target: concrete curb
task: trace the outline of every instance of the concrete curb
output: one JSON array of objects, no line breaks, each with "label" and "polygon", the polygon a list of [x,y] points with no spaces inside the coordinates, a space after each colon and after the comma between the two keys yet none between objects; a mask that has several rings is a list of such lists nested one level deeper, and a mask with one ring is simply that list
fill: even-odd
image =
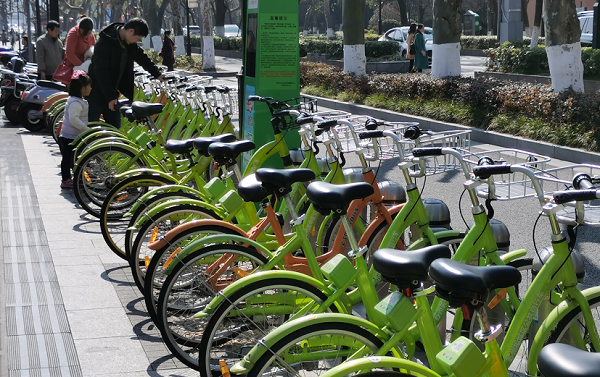
[{"label": "concrete curb", "polygon": [[425,129],[430,129],[434,131],[441,131],[455,129],[460,129],[471,130],[471,140],[482,143],[493,144],[505,148],[512,148],[529,151],[557,159],[577,163],[591,163],[596,164],[600,163],[600,153],[596,153],[568,147],[560,146],[545,142],[526,139],[514,136],[457,124],[437,121],[428,118],[399,113],[387,110],[374,108],[362,105],[347,103],[331,99],[314,96],[304,95],[304,96],[317,99],[318,106],[322,106],[330,109],[346,111],[356,115],[361,114],[388,121],[395,122],[419,122],[420,126]]}]

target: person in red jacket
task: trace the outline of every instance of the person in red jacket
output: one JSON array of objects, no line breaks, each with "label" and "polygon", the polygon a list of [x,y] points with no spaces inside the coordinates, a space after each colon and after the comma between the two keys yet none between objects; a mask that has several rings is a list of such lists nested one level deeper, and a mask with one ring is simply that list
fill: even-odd
[{"label": "person in red jacket", "polygon": [[95,45],[96,41],[94,34],[92,32],[94,25],[92,19],[83,15],[82,15],[77,25],[70,29],[66,39],[65,54],[65,59],[75,67],[82,65],[85,60],[84,55],[91,46]]}]

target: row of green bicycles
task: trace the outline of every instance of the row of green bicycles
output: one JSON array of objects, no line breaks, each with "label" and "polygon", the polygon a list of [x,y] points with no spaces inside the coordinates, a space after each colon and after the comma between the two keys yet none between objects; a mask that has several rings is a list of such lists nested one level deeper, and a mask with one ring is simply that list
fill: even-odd
[{"label": "row of green bicycles", "polygon": [[[165,87],[139,79],[139,100],[121,107],[125,125],[118,131],[103,123],[75,140],[75,183],[77,200],[88,213],[99,218],[103,236],[111,250],[128,261],[137,286],[144,295],[147,310],[173,355],[204,376],[239,374],[340,376],[354,374],[437,376],[572,375],[597,375],[599,340],[597,328],[600,287],[581,289],[582,259],[573,250],[579,225],[600,226],[595,188],[600,166],[579,164],[547,169],[548,157],[514,149],[474,151],[467,131],[427,132],[412,123],[393,123],[340,112],[317,112],[315,102],[250,96],[247,102],[270,108],[273,141],[257,148],[250,140],[238,140],[231,119],[238,93],[227,88],[211,86],[204,78],[175,78]],[[551,229],[551,246],[528,258],[525,250],[502,251],[504,224],[493,218],[495,201],[536,200]],[[458,174],[464,177],[464,193],[468,194],[473,220],[462,233],[439,219],[447,210],[442,201],[422,198],[418,183],[435,174]],[[377,180],[378,170],[370,166],[384,159],[398,166],[404,184]],[[287,148],[285,134],[298,131],[303,145],[298,149]],[[274,156],[284,168],[262,168]],[[243,174],[239,164],[241,154],[246,154]]]}]

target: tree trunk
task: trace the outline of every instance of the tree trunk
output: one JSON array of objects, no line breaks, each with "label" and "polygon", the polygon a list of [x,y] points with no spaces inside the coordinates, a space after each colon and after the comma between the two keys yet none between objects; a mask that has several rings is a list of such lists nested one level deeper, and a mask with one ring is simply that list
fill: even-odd
[{"label": "tree trunk", "polygon": [[212,33],[212,23],[211,0],[202,0],[200,4],[202,13],[203,28],[202,39],[202,59],[203,69],[206,71],[214,71],[216,65],[215,60],[215,56],[214,41]]},{"label": "tree trunk", "polygon": [[542,16],[543,6],[543,0],[536,0],[535,6],[535,10],[533,28],[532,32],[530,48],[533,49],[538,45]]},{"label": "tree trunk", "polygon": [[159,8],[156,0],[141,0],[143,11],[144,17],[149,25],[150,36],[155,36],[160,35],[164,13],[166,8],[169,4],[171,0],[163,0]]},{"label": "tree trunk", "polygon": [[307,9],[305,16],[303,34],[303,36],[306,37],[308,33],[309,27],[309,22],[312,17],[313,10],[313,6],[311,4]]},{"label": "tree trunk", "polygon": [[327,38],[334,38],[333,21],[331,14],[331,11],[330,0],[324,0],[323,3],[323,10],[326,23],[327,32]]},{"label": "tree trunk", "polygon": [[558,92],[561,92],[571,88],[576,91],[583,92],[584,88],[583,83],[583,66],[581,58],[581,48],[580,37],[581,33],[580,24],[577,16],[574,2],[567,0],[545,0],[544,5],[544,17],[546,36],[546,49],[553,89]]},{"label": "tree trunk", "polygon": [[[173,29],[172,33],[174,36],[178,36],[183,34],[183,27],[182,18],[181,5],[179,1],[172,1],[170,5],[173,18]],[[183,49],[183,46],[179,47]]]},{"label": "tree trunk", "polygon": [[401,20],[402,25],[409,25],[409,22],[407,8],[406,0],[397,0],[398,5],[400,14]]},{"label": "tree trunk", "polygon": [[435,32],[433,37],[432,64],[432,77],[460,76],[461,72],[460,55],[460,40],[462,28],[461,14],[462,4],[462,0],[434,0],[433,13],[433,29]]},{"label": "tree trunk", "polygon": [[225,0],[215,0],[216,7],[215,16],[215,34],[220,37],[224,37],[225,35],[224,24],[225,26],[225,17],[227,10],[227,5],[225,4]]},{"label": "tree trunk", "polygon": [[498,6],[497,1],[498,0],[487,0],[487,32],[492,35],[497,35],[497,25],[496,14]]},{"label": "tree trunk", "polygon": [[358,75],[364,75],[366,72],[366,63],[364,39],[364,31],[363,24],[365,5],[365,0],[343,0],[343,39],[344,71]]},{"label": "tree trunk", "polygon": [[524,30],[530,29],[529,28],[528,8],[528,0],[521,0],[521,13],[523,25]]}]

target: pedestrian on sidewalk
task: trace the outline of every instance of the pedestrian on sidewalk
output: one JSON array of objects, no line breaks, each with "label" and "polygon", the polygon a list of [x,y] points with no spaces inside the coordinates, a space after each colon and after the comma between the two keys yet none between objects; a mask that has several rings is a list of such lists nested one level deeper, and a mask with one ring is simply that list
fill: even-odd
[{"label": "pedestrian on sidewalk", "polygon": [[167,71],[174,71],[175,55],[176,46],[174,40],[170,37],[171,33],[171,30],[166,30],[164,33],[162,48],[159,54],[163,60],[163,65],[167,66]]},{"label": "pedestrian on sidewalk", "polygon": [[409,73],[413,73],[415,56],[415,52],[416,52],[414,44],[415,35],[417,31],[417,23],[411,23],[408,31],[406,40],[408,46],[408,50],[405,57],[409,60]]},{"label": "pedestrian on sidewalk", "polygon": [[84,98],[90,95],[92,80],[82,71],[78,70],[73,72],[69,89],[69,97],[65,109],[63,122],[59,138],[60,149],[62,154],[61,171],[62,181],[60,185],[61,189],[73,189],[73,182],[71,172],[73,165],[73,161],[72,157],[73,147],[70,145],[78,135],[88,129],[88,120],[89,104]]},{"label": "pedestrian on sidewalk", "polygon": [[414,66],[417,72],[422,72],[423,69],[427,69],[429,66],[424,36],[424,24],[418,24],[414,42],[415,48],[415,61]]},{"label": "pedestrian on sidewalk", "polygon": [[52,77],[59,65],[63,62],[64,56],[63,44],[58,37],[60,32],[60,25],[57,21],[51,20],[47,24],[47,33],[38,39],[36,45],[36,59],[38,66],[38,72],[40,79],[47,80],[52,80]]},{"label": "pedestrian on sidewalk", "polygon": [[145,53],[143,49],[138,44],[149,32],[148,24],[142,18],[134,18],[125,23],[112,23],[101,31],[97,42],[89,71],[89,75],[92,80],[96,84],[89,97],[90,110],[89,121],[98,121],[102,114],[105,121],[117,128],[121,127],[121,116],[115,107],[121,94],[132,101],[134,92],[134,61],[156,78],[162,81],[164,78],[159,69]]}]

